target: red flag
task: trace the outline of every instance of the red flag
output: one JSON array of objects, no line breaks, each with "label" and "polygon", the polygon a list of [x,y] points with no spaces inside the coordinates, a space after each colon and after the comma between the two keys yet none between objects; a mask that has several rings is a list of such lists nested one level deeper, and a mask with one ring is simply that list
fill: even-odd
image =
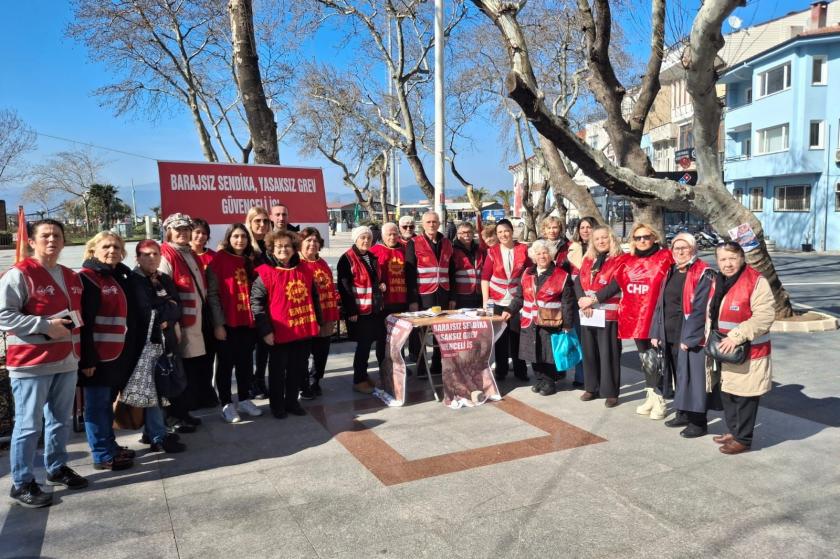
[{"label": "red flag", "polygon": [[19,206],[18,211],[18,226],[16,247],[15,260],[15,264],[27,258],[29,249],[28,242],[28,236],[25,215],[23,206]]}]

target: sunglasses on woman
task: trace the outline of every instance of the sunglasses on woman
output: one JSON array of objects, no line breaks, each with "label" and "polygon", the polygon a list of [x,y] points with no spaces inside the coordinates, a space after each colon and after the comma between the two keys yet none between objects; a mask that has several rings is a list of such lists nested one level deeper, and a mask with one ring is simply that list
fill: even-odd
[{"label": "sunglasses on woman", "polygon": [[653,235],[638,235],[640,236],[635,236],[632,238],[636,241],[649,241],[653,239]]}]

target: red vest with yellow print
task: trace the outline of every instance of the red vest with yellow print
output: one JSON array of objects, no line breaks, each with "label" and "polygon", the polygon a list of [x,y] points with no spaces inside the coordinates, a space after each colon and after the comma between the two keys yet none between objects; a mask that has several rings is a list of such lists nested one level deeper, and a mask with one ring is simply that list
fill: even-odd
[{"label": "red vest with yellow print", "polygon": [[[725,334],[736,327],[741,323],[751,318],[752,314],[750,303],[751,297],[759,280],[762,276],[760,272],[747,265],[740,277],[722,299],[718,319],[718,327],[721,333]],[[750,359],[765,357],[771,355],[771,345],[769,332],[752,340],[750,350]]]},{"label": "red vest with yellow print", "polygon": [[[27,286],[28,297],[22,309],[24,314],[46,317],[70,310],[81,314],[81,298],[83,289],[80,277],[68,268],[61,266],[62,274],[67,293],[55,282],[50,274],[42,265],[32,258],[28,258],[14,265],[22,272]],[[18,336],[12,330],[7,337],[7,350],[6,361],[8,366],[20,368],[31,367],[60,362],[72,353],[77,359],[80,354],[80,328],[73,328],[70,332],[70,336],[54,340],[42,335],[30,335]]]},{"label": "red vest with yellow print", "polygon": [[439,241],[441,244],[440,259],[437,258],[426,236],[424,234],[413,237],[417,266],[417,276],[418,292],[422,295],[428,295],[436,292],[439,287],[446,291],[450,291],[449,276],[449,264],[453,254],[452,244],[445,236]]},{"label": "red vest with yellow print", "polygon": [[[593,296],[596,292],[610,284],[616,274],[620,269],[625,255],[622,254],[605,258],[600,270],[593,274],[592,267],[594,264],[594,260],[588,257],[584,257],[581,266],[579,276],[581,287],[588,296]],[[609,299],[598,304],[593,307],[595,309],[600,309],[605,311],[605,320],[614,321],[618,320],[618,311],[621,298],[621,293],[619,293]]]},{"label": "red vest with yellow print", "polygon": [[215,254],[208,267],[216,277],[218,282],[218,295],[224,314],[226,325],[230,327],[253,327],[254,323],[250,301],[250,294],[251,282],[248,276],[244,257],[235,255],[223,250]]},{"label": "red vest with yellow print", "polygon": [[674,262],[670,251],[664,248],[647,257],[640,257],[628,255],[623,259],[624,265],[616,275],[616,279],[622,291],[622,297],[619,309],[618,330],[618,338],[623,339],[648,339],[654,311],[663,284],[669,268]]},{"label": "red vest with yellow print", "polygon": [[338,296],[331,269],[325,260],[321,258],[315,261],[309,261],[301,258],[300,266],[308,270],[312,275],[318,291],[320,308],[322,313],[322,317],[325,322],[336,321],[339,319]]},{"label": "red vest with yellow print", "polygon": [[384,303],[387,305],[404,305],[407,301],[407,294],[405,270],[405,249],[403,245],[399,245],[393,248],[388,247],[383,244],[378,244],[371,247],[370,252],[374,254],[377,258],[379,263],[380,277],[380,281],[386,283],[386,290],[384,294]]},{"label": "red vest with yellow print", "polygon": [[556,265],[552,273],[539,289],[535,291],[536,274],[534,270],[528,270],[523,274],[521,283],[523,299],[523,305],[520,316],[520,324],[522,329],[530,327],[538,315],[539,308],[558,310],[562,308],[562,295],[569,274]]},{"label": "red vest with yellow print", "polygon": [[476,248],[475,255],[475,263],[473,264],[465,251],[457,246],[453,246],[453,258],[455,270],[455,292],[460,295],[470,295],[476,293],[480,294],[480,279],[485,257],[485,251],[479,247]]},{"label": "red vest with yellow print", "polygon": [[353,292],[356,305],[360,315],[366,315],[371,313],[373,309],[373,285],[368,270],[361,258],[352,247],[345,253],[351,265],[351,270],[353,277]]},{"label": "red vest with yellow print", "polygon": [[114,360],[122,353],[125,343],[125,335],[127,331],[127,316],[128,308],[126,296],[121,286],[112,276],[106,276],[98,274],[92,269],[84,268],[81,271],[93,285],[97,287],[100,293],[100,304],[92,328],[94,345],[100,361],[105,362]]},{"label": "red vest with yellow print", "polygon": [[273,267],[268,265],[261,265],[256,270],[266,288],[268,313],[274,329],[274,344],[281,344],[317,336],[319,329],[313,305],[312,290],[313,276],[307,269],[299,265],[292,268]]},{"label": "red vest with yellow print", "polygon": [[515,242],[513,249],[513,262],[510,278],[506,273],[502,257],[501,244],[494,245],[488,249],[485,264],[492,267],[492,273],[489,282],[489,300],[500,301],[504,299],[505,291],[510,291],[511,297],[515,295],[520,286],[521,278],[525,270],[531,263],[527,255],[528,246],[522,243]]},{"label": "red vest with yellow print", "polygon": [[[162,243],[160,252],[170,265],[172,269],[172,278],[177,288],[182,308],[182,316],[179,323],[184,327],[190,327],[197,323],[197,314],[199,294],[193,275],[187,263],[181,253],[167,243]],[[191,252],[191,253],[198,263],[198,256]],[[204,282],[203,276],[200,276],[200,281]],[[203,283],[202,287],[207,288]]]}]

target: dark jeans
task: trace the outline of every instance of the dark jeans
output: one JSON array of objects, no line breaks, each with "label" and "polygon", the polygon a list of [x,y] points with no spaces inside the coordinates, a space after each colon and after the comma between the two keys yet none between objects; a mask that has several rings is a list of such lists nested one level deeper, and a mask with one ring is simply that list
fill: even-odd
[{"label": "dark jeans", "polygon": [[253,386],[261,391],[266,388],[266,371],[269,359],[270,348],[266,345],[262,339],[258,337],[255,353],[255,370],[253,380]]},{"label": "dark jeans", "polygon": [[384,318],[380,313],[366,315],[359,315],[355,323],[348,321],[348,327],[350,334],[357,343],[354,355],[353,366],[354,371],[353,378],[353,383],[357,384],[369,379],[367,370],[371,347],[376,342],[383,339],[381,332],[384,328]]},{"label": "dark jeans", "polygon": [[83,388],[85,401],[84,412],[85,432],[91,451],[94,463],[103,463],[114,459],[114,452],[117,446],[113,426],[114,419],[112,389],[106,386],[86,386]]},{"label": "dark jeans", "polygon": [[[519,354],[520,332],[518,328],[514,331],[511,327],[510,322],[515,320],[519,320],[519,316],[516,312],[510,319],[506,328],[494,345],[496,365],[495,376],[498,378],[503,378],[507,376],[509,369],[508,360],[512,355],[514,374],[517,378],[527,378],[527,365],[525,361],[518,358]],[[501,315],[505,308],[498,306],[494,306],[494,315]]]},{"label": "dark jeans", "polygon": [[276,414],[285,410],[298,406],[298,394],[307,374],[308,357],[310,349],[310,339],[272,345],[269,363],[269,402],[272,413]]},{"label": "dark jeans", "polygon": [[316,382],[324,377],[327,361],[331,344],[331,336],[316,337],[311,340],[311,352],[313,360],[313,365],[310,377]]},{"label": "dark jeans", "polygon": [[218,342],[218,365],[216,377],[216,381],[219,399],[223,406],[231,403],[231,375],[235,370],[238,400],[240,402],[250,399],[249,391],[251,387],[253,375],[253,352],[256,341],[256,329],[245,326],[239,327],[226,327],[226,340]]},{"label": "dark jeans", "polygon": [[729,431],[738,442],[749,447],[752,443],[754,430],[759,404],[760,396],[755,396],[749,397],[735,395],[721,391],[721,399],[723,404],[725,420]]}]

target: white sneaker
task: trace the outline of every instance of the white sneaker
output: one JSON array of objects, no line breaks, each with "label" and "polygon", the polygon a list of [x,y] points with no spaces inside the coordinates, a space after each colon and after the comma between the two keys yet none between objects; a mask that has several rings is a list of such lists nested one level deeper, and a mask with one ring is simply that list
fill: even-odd
[{"label": "white sneaker", "polygon": [[221,413],[223,418],[225,422],[230,423],[238,423],[241,419],[236,409],[232,403],[224,406]]},{"label": "white sneaker", "polygon": [[255,405],[251,400],[245,400],[238,403],[237,410],[242,413],[246,414],[252,417],[257,417],[262,415],[262,410]]}]

